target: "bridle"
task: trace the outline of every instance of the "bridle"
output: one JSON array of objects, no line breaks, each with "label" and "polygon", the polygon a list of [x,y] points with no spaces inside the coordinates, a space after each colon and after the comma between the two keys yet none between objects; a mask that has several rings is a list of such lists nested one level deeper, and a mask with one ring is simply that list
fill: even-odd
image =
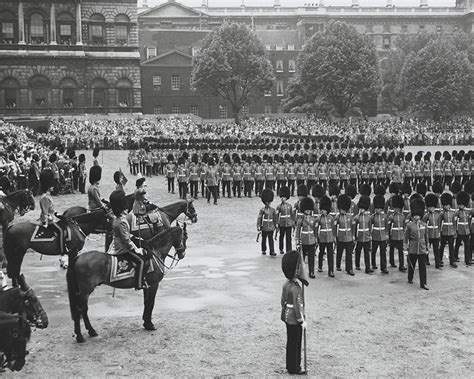
[{"label": "bridle", "polygon": [[24,304],[27,308],[30,307],[33,309],[33,313],[32,320],[28,319],[28,323],[32,326],[37,327],[41,329],[43,326],[41,316],[45,314],[45,312],[43,308],[39,306],[37,299],[36,301],[34,300],[35,296],[33,292],[32,288],[28,288],[25,292],[25,295]]}]

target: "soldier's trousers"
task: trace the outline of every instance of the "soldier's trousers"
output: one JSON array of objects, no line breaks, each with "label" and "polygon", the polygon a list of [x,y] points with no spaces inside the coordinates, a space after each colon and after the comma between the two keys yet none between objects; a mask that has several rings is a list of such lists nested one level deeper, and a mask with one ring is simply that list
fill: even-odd
[{"label": "soldier's trousers", "polygon": [[206,189],[205,180],[200,179],[202,180],[200,180],[201,186],[201,194],[203,198],[206,197]]},{"label": "soldier's trousers", "polygon": [[372,267],[376,267],[377,266],[376,261],[376,257],[377,249],[381,248],[380,249],[380,261],[381,269],[382,271],[386,270],[387,266],[387,260],[386,253],[387,241],[379,241],[373,240],[372,243],[372,250],[371,259]]},{"label": "soldier's trousers", "polygon": [[226,195],[226,191],[229,198],[231,197],[231,190],[230,181],[228,180],[223,180],[222,183],[222,196],[225,197]]},{"label": "soldier's trousers", "polygon": [[256,196],[260,196],[262,192],[263,188],[263,183],[265,183],[261,180],[256,180],[255,183],[255,194]]},{"label": "soldier's trousers", "polygon": [[400,269],[404,267],[404,263],[403,244],[403,240],[394,240],[390,239],[389,244],[389,260],[391,265],[395,267],[395,257],[394,253],[396,248],[398,250],[399,268]]},{"label": "soldier's trousers", "polygon": [[178,182],[179,192],[179,197],[183,199],[186,199],[187,194],[188,190],[188,187],[186,182]]},{"label": "soldier's trousers", "polygon": [[275,186],[275,181],[273,180],[266,180],[265,183],[265,188],[268,189],[269,189],[273,191]]},{"label": "soldier's trousers", "polygon": [[349,183],[355,187],[356,189],[356,191],[358,191],[357,180],[357,178],[350,178],[349,181]]},{"label": "soldier's trousers", "polygon": [[292,249],[292,237],[291,235],[292,231],[292,227],[280,227],[279,230],[279,246],[280,252],[284,252],[284,245],[285,235],[286,237],[286,245],[285,243],[286,248],[286,252],[290,252]]},{"label": "soldier's trousers", "polygon": [[289,186],[291,196],[294,196],[295,184],[295,180],[293,179],[289,180],[288,181],[288,188]]},{"label": "soldier's trousers", "polygon": [[408,257],[408,281],[412,281],[414,276],[414,271],[416,264],[418,260],[419,268],[420,286],[423,286],[427,284],[426,261],[426,254],[419,255],[417,254],[409,254]]},{"label": "soldier's trousers", "polygon": [[444,249],[447,243],[448,246],[449,252],[449,260],[450,264],[454,264],[455,262],[454,247],[454,236],[451,236],[441,235],[440,247],[440,251],[441,261],[442,261],[444,253]]},{"label": "soldier's trousers", "polygon": [[315,260],[315,253],[316,247],[315,243],[310,245],[302,245],[302,252],[304,257],[308,257],[309,274],[314,276]]},{"label": "soldier's trousers", "polygon": [[323,266],[323,261],[324,253],[327,252],[328,271],[328,275],[334,273],[334,246],[333,242],[325,243],[319,242],[318,268],[320,270],[322,270]]},{"label": "soldier's trousers", "polygon": [[453,177],[451,176],[445,176],[445,180],[444,185],[449,187],[448,188],[448,190],[451,186],[451,185]]},{"label": "soldier's trousers", "polygon": [[210,202],[211,194],[214,200],[214,204],[217,204],[218,186],[208,186],[207,189],[207,201]]},{"label": "soldier's trousers", "polygon": [[279,193],[279,189],[284,186],[286,185],[286,180],[277,180],[277,185],[276,190],[278,195]]},{"label": "soldier's trousers", "polygon": [[248,180],[244,180],[244,196],[251,197],[252,187],[253,182]]},{"label": "soldier's trousers", "polygon": [[361,255],[362,249],[364,253],[364,257],[365,271],[367,274],[370,269],[370,251],[371,241],[362,242],[358,241],[356,242],[355,253],[355,264],[356,268],[360,268],[360,261]]},{"label": "soldier's trousers", "polygon": [[286,355],[286,368],[289,374],[297,374],[301,369],[301,352],[302,330],[302,325],[293,325],[286,323],[287,334]]},{"label": "soldier's trousers", "polygon": [[198,181],[190,181],[190,191],[191,197],[196,198],[197,198],[198,194]]},{"label": "soldier's trousers", "polygon": [[175,190],[174,177],[172,178],[167,178],[168,184],[168,192],[170,192],[174,193]]},{"label": "soldier's trousers", "polygon": [[[440,239],[438,238],[430,238],[429,240],[429,244],[432,246],[434,255],[435,263],[435,267],[438,268],[440,267],[440,264],[442,260],[442,257],[440,253]],[[426,262],[429,262],[429,257],[427,253]]]},{"label": "soldier's trousers", "polygon": [[272,231],[262,231],[261,238],[262,236],[261,245],[261,250],[262,252],[266,252],[267,244],[266,245],[266,241],[268,238],[268,242],[270,253],[274,253],[274,242],[273,238],[274,232]]},{"label": "soldier's trousers", "polygon": [[456,260],[459,259],[459,249],[461,245],[462,243],[464,247],[464,259],[466,264],[469,264],[472,258],[470,250],[469,235],[462,235],[458,234],[456,238],[456,240],[454,250],[454,255]]},{"label": "soldier's trousers", "polygon": [[240,180],[238,181],[233,181],[232,192],[233,190],[233,195],[234,197],[237,196],[240,198],[241,196],[241,191],[242,185],[241,187],[242,182]]},{"label": "soldier's trousers", "polygon": [[345,271],[348,272],[353,270],[352,261],[353,242],[351,241],[349,242],[337,242],[336,268],[341,268],[342,256],[345,251]]},{"label": "soldier's trousers", "polygon": [[307,182],[307,186],[309,194],[311,194],[312,188],[315,184],[316,181],[313,179],[308,179]]}]

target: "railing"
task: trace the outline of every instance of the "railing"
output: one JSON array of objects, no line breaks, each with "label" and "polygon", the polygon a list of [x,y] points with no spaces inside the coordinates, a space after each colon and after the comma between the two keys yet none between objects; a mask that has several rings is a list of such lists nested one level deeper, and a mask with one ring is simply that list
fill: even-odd
[{"label": "railing", "polygon": [[137,113],[141,112],[141,107],[122,107],[114,106],[112,107],[74,107],[70,108],[62,107],[38,107],[10,108],[0,107],[0,116],[31,116],[38,115],[42,116],[61,115],[70,115],[93,114],[125,113]]}]

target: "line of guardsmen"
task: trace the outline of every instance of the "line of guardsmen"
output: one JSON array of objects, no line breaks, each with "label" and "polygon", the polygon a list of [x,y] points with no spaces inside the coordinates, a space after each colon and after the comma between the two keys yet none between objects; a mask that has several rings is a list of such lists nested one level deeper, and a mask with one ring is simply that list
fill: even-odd
[{"label": "line of guardsmen", "polygon": [[[291,230],[293,231],[296,244],[301,249],[309,264],[309,276],[315,279],[315,262],[316,250],[319,245],[318,272],[323,272],[324,255],[327,255],[328,273],[329,277],[334,277],[334,251],[336,256],[336,271],[342,271],[342,258],[345,257],[345,270],[349,275],[354,276],[353,262],[356,270],[361,270],[360,260],[363,253],[365,273],[371,274],[380,267],[382,274],[389,274],[388,266],[397,267],[395,259],[395,250],[398,254],[398,269],[402,272],[407,271],[403,252],[408,250],[408,281],[412,284],[415,264],[419,262],[420,286],[427,290],[426,265],[430,265],[429,250],[433,252],[435,267],[440,270],[444,265],[443,258],[446,245],[448,245],[449,264],[453,268],[457,268],[460,246],[464,245],[464,261],[467,267],[473,265],[472,254],[474,243],[474,178],[464,183],[464,191],[460,191],[454,196],[449,192],[444,192],[441,182],[433,183],[434,192],[427,193],[426,183],[417,183],[415,192],[407,182],[401,184],[394,182],[389,185],[390,197],[386,202],[384,185],[376,184],[372,201],[370,196],[372,191],[368,183],[360,184],[358,202],[353,201],[358,194],[354,185],[347,185],[343,195],[337,184],[331,182],[327,192],[321,184],[314,185],[310,196],[307,185],[302,184],[297,187],[298,200],[293,206],[289,204],[290,188],[283,185],[278,192],[282,202],[276,208],[272,208],[273,191],[269,189],[263,190],[261,199],[265,206],[259,210],[257,221],[257,229],[262,238],[261,243],[262,254],[266,255],[268,242],[271,257],[276,255],[273,243],[274,233],[280,233],[279,246],[281,255],[292,250]],[[389,251],[389,261],[387,264],[387,247]]]},{"label": "line of guardsmen", "polygon": [[[175,164],[175,154],[169,153],[166,157],[166,165],[160,156],[160,168],[150,170],[165,175],[168,182],[168,191],[175,194],[175,182],[178,183],[180,197],[185,198],[190,191],[191,197],[197,198],[200,191],[202,197],[206,197],[208,192],[207,174],[211,157],[217,172],[217,197],[244,197],[260,196],[264,188],[278,191],[283,186],[290,187],[290,195],[294,196],[296,187],[305,183],[310,190],[316,183],[327,189],[330,184],[337,184],[342,191],[349,184],[353,185],[357,191],[361,184],[381,185],[388,189],[389,183],[407,184],[415,188],[418,183],[424,183],[430,191],[434,182],[438,182],[454,192],[458,182],[461,186],[474,176],[474,153],[471,151],[435,152],[433,161],[430,152],[425,153],[419,152],[413,157],[411,152],[405,153],[398,149],[382,151],[383,149],[352,151],[338,149],[331,153],[328,149],[323,149],[320,156],[308,152],[290,155],[290,153],[269,155],[231,153],[223,151],[211,153],[203,152],[189,155],[187,151],[178,152],[179,157]],[[132,157],[131,166],[139,168],[130,170],[137,173],[144,168],[134,162]]]}]

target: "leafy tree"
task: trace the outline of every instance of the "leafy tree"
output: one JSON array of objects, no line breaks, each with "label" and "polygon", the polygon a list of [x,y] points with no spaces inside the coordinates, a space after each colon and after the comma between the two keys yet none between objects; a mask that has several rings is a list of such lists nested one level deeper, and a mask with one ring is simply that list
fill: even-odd
[{"label": "leafy tree", "polygon": [[353,27],[339,21],[331,21],[323,32],[315,33],[298,56],[298,67],[300,75],[300,85],[304,93],[304,98],[318,103],[323,102],[331,104],[339,115],[343,117],[354,106],[365,98],[373,97],[377,93],[378,82],[377,56],[373,43],[364,35],[360,33]]},{"label": "leafy tree", "polygon": [[410,53],[407,57],[403,66],[400,77],[400,86],[404,91],[407,100],[410,104],[411,110],[437,118],[450,115],[459,111],[466,110],[472,105],[471,97],[472,72],[467,51],[461,51],[451,38],[435,38],[428,42],[426,46],[419,51]]},{"label": "leafy tree", "polygon": [[197,90],[206,95],[218,96],[230,103],[235,121],[239,123],[239,111],[253,99],[263,95],[265,90],[270,90],[275,80],[272,65],[266,53],[265,47],[255,33],[243,24],[230,24],[226,23],[212,32],[205,38],[201,51],[195,58],[193,62],[192,83]]}]

